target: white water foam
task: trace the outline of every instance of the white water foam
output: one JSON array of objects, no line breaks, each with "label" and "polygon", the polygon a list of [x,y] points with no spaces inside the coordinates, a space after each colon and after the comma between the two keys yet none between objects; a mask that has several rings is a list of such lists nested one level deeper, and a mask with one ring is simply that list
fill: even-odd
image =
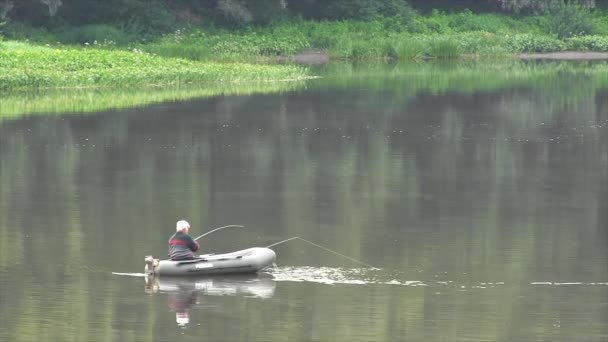
[{"label": "white water foam", "polygon": [[[403,274],[387,274],[385,270],[374,268],[354,268],[301,266],[299,267],[273,267],[265,270],[262,272],[272,275],[274,281],[281,282],[308,282],[332,285],[338,284],[351,285],[386,285],[416,287],[449,287],[462,290],[471,289],[487,289],[505,286],[505,282],[485,282],[462,284],[457,284],[453,281],[447,280],[428,282],[417,280],[402,280]],[[530,285],[541,286],[608,286],[608,282],[560,282],[538,281],[529,283]],[[134,273],[112,272],[113,275],[136,277],[146,277],[146,273]]]},{"label": "white water foam", "polygon": [[395,285],[410,286],[414,287],[419,286],[429,286],[421,281],[415,280],[406,281],[393,278],[386,278],[386,274],[379,273],[380,269],[375,269],[357,268],[351,269],[335,267],[313,267],[304,266],[300,267],[275,267],[267,270],[268,273],[272,275],[275,281],[304,282],[310,282],[333,285],[336,284],[361,285],[374,284]]},{"label": "white water foam", "polygon": [[147,275],[144,273],[128,273],[112,272],[113,275],[127,276],[138,277],[144,277]]},{"label": "white water foam", "polygon": [[543,285],[554,286],[573,285],[591,286],[602,285],[608,285],[608,282],[557,282],[532,282],[529,284],[534,285]]},{"label": "white water foam", "polygon": [[[264,271],[273,276],[274,281],[301,282],[309,282],[333,285],[337,284],[358,285],[367,285],[371,284],[416,287],[440,287],[457,289],[463,291],[470,289],[491,289],[507,286],[506,282],[484,282],[460,283],[450,280],[425,281],[423,280],[404,280],[406,275],[402,273],[387,273],[386,270],[375,268],[359,268],[319,267],[302,266],[298,267],[274,267]],[[608,285],[608,282],[531,282],[530,285],[568,286],[589,286]]]}]

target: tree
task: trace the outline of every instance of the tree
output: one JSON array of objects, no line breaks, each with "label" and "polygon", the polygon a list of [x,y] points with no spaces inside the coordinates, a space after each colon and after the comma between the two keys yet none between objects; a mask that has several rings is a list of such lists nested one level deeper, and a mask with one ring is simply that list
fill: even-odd
[{"label": "tree", "polygon": [[2,20],[6,19],[7,14],[11,11],[14,6],[14,4],[12,1],[6,0],[1,2],[0,3],[0,20]]},{"label": "tree", "polygon": [[48,6],[50,16],[54,16],[57,12],[58,8],[62,5],[62,1],[60,0],[39,0],[43,3]]},{"label": "tree", "polygon": [[[501,3],[502,8],[517,13],[522,12],[541,13],[545,13],[555,9],[565,4],[564,0],[497,0]],[[577,3],[587,8],[595,8],[595,0],[574,0],[567,3]]]},{"label": "tree", "polygon": [[409,16],[413,11],[406,0],[287,0],[287,7],[295,14],[300,14],[307,18],[316,19],[347,19],[368,20],[378,16]]},{"label": "tree", "polygon": [[287,4],[285,0],[270,0],[256,1],[234,0],[218,0],[217,2],[216,9],[229,23],[238,26],[242,26],[251,23],[269,24],[282,17],[286,14]]}]

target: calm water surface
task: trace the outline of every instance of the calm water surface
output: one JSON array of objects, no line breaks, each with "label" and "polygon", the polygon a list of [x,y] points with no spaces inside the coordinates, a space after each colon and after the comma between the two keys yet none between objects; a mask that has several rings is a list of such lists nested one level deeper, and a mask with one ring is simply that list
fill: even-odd
[{"label": "calm water surface", "polygon": [[[532,63],[475,78],[447,67],[406,73],[394,66],[373,67],[331,66],[315,72],[327,75],[296,89],[267,95],[224,96],[88,114],[22,116],[0,122],[0,341],[577,341],[608,341],[608,80],[591,81],[585,69],[515,82],[495,82],[517,71],[557,66]],[[277,266],[257,276],[149,280],[141,276],[144,255],[166,256],[166,243],[178,219],[189,219],[195,236],[225,224],[243,224],[245,229],[222,230],[206,237],[200,246],[205,253],[220,253],[253,246],[265,246],[297,235],[375,267],[370,268],[296,239],[276,246]]]}]

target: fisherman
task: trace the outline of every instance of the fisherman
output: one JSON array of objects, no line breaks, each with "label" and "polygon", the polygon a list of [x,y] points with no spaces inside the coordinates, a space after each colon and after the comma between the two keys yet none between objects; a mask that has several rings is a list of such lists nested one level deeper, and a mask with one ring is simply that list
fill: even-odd
[{"label": "fisherman", "polygon": [[171,237],[168,242],[169,248],[169,258],[172,260],[187,260],[194,259],[194,254],[192,253],[197,251],[199,247],[198,243],[192,239],[192,237],[188,234],[190,226],[188,222],[184,220],[181,220],[176,223],[176,232]]}]

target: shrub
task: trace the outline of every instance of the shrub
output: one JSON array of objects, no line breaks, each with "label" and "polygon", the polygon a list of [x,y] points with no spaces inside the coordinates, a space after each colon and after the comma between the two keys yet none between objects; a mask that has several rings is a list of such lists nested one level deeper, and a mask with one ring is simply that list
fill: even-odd
[{"label": "shrub", "polygon": [[604,12],[597,11],[595,14],[593,23],[594,27],[594,33],[598,35],[608,35],[608,19],[607,21],[608,11]]},{"label": "shrub", "polygon": [[322,22],[312,26],[309,32],[309,42],[312,47],[329,50],[331,55],[337,57],[346,57],[351,55],[353,43],[349,26],[347,22]]},{"label": "shrub", "polygon": [[397,38],[393,44],[394,48],[397,58],[402,59],[418,59],[424,56],[425,52],[425,48],[423,42],[419,39],[415,37],[404,37],[406,36]]},{"label": "shrub", "polygon": [[449,37],[434,37],[428,42],[428,46],[426,52],[429,55],[441,59],[452,59],[461,56],[463,51],[457,40]]},{"label": "shrub", "polygon": [[604,36],[597,36],[587,36],[575,37],[567,39],[566,43],[569,50],[578,50],[601,51],[603,52],[608,51],[608,37]]},{"label": "shrub", "polygon": [[502,35],[500,35],[488,32],[465,32],[452,37],[452,39],[459,42],[462,53],[477,55],[488,55],[505,54],[506,50],[504,43],[504,39]]},{"label": "shrub", "polygon": [[63,43],[72,44],[86,44],[84,43],[92,44],[95,42],[123,45],[129,42],[129,36],[118,28],[108,25],[87,25],[80,27],[74,27],[67,30],[60,34],[59,33],[59,38]]},{"label": "shrub", "polygon": [[41,43],[53,43],[56,41],[56,37],[44,28],[37,28],[17,22],[13,21],[8,21],[1,27],[3,28],[2,33],[7,39],[16,40],[20,40],[24,41],[26,40],[35,41]]},{"label": "shrub", "polygon": [[385,40],[369,40],[355,39],[352,45],[351,57],[356,60],[375,59],[380,58],[395,57],[395,52],[391,45]]},{"label": "shrub", "polygon": [[176,19],[174,13],[163,3],[156,1],[129,1],[123,12],[125,17],[120,21],[127,23],[122,25],[123,31],[136,35],[145,39],[149,39],[165,33],[171,32],[175,29]]},{"label": "shrub", "polygon": [[446,15],[438,10],[434,9],[432,12],[431,16],[425,16],[416,18],[416,23],[415,27],[414,32],[419,33],[430,33],[428,34],[437,33],[445,33],[451,30],[446,20]]},{"label": "shrub", "polygon": [[586,35],[594,33],[594,19],[589,9],[589,8],[573,2],[567,2],[550,11],[550,20],[549,24],[550,32],[557,35],[560,38],[565,38]]},{"label": "shrub", "polygon": [[507,38],[507,45],[513,52],[551,52],[564,50],[565,46],[564,42],[558,39],[547,36],[541,36],[529,34],[519,34]]},{"label": "shrub", "polygon": [[474,15],[469,9],[452,16],[448,20],[448,26],[449,26],[456,31],[460,32],[467,31],[479,31],[486,30],[481,20],[482,17],[478,15]]}]

